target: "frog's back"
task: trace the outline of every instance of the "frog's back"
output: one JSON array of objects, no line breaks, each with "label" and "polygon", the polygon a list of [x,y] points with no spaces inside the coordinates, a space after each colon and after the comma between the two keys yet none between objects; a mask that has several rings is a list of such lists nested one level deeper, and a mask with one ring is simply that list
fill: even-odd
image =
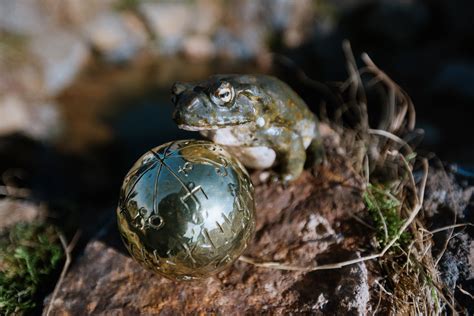
[{"label": "frog's back", "polygon": [[292,123],[306,118],[311,118],[314,116],[300,96],[288,85],[284,82],[275,77],[267,75],[241,75],[236,78],[240,83],[254,85],[258,86],[261,90],[270,97],[271,101],[275,107],[275,111],[279,113],[282,118],[288,118]]},{"label": "frog's back", "polygon": [[256,75],[254,79],[263,91],[270,97],[274,107],[274,121],[281,124],[290,127],[302,136],[305,147],[307,147],[316,136],[317,138],[317,124],[315,115],[311,112],[306,104],[300,96],[288,85],[284,82],[274,77],[265,75]]}]

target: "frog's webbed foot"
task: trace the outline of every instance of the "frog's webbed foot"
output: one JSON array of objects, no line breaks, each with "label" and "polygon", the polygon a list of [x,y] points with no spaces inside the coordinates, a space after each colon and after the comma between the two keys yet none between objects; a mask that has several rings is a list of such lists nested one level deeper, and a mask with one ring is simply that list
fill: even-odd
[{"label": "frog's webbed foot", "polygon": [[300,137],[293,139],[288,149],[288,151],[280,152],[279,159],[279,163],[280,179],[282,183],[287,184],[297,179],[301,174],[303,170],[306,157],[306,152],[302,140]]},{"label": "frog's webbed foot", "polygon": [[303,170],[306,157],[306,153],[301,136],[287,128],[283,127],[272,127],[269,132],[265,135],[271,146],[276,151],[279,168],[279,172],[278,177],[281,183],[285,185],[291,182],[299,177]]},{"label": "frog's webbed foot", "polygon": [[279,185],[283,187],[285,190],[289,185],[289,181],[287,181],[283,180],[281,174],[275,170],[271,169],[269,169],[260,173],[259,178],[259,184],[274,185]]},{"label": "frog's webbed foot", "polygon": [[284,190],[285,189],[288,188],[289,185],[291,181],[287,180],[285,180],[282,176],[282,174],[275,170],[272,170],[270,175],[266,182],[269,184],[276,184],[282,186]]}]

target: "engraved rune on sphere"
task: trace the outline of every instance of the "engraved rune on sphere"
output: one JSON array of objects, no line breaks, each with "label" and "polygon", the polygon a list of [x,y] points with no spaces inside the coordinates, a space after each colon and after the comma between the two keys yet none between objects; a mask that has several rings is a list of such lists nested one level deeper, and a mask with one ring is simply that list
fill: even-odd
[{"label": "engraved rune on sphere", "polygon": [[185,162],[182,167],[181,165],[178,170],[178,173],[182,173],[184,176],[188,176],[188,173],[193,169],[193,165],[189,162]]},{"label": "engraved rune on sphere", "polygon": [[188,211],[191,211],[192,207],[190,203],[191,201],[195,203],[196,210],[200,210],[201,206],[201,204],[196,194],[199,190],[205,198],[208,199],[208,197],[205,192],[203,188],[199,185],[195,187],[193,182],[188,183],[188,189],[186,194],[180,198],[180,200]]}]

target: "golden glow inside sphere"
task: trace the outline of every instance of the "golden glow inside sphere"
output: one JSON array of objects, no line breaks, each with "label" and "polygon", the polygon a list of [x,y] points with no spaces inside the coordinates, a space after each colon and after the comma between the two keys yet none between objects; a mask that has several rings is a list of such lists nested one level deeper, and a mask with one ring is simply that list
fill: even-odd
[{"label": "golden glow inside sphere", "polygon": [[147,268],[171,279],[184,280],[201,279],[226,268],[241,255],[252,237],[255,227],[254,190],[248,174],[244,167],[222,147],[211,142],[195,140],[184,140],[171,142],[157,147],[144,154],[135,164],[126,176],[122,185],[117,213],[119,230],[126,247],[133,258]]}]

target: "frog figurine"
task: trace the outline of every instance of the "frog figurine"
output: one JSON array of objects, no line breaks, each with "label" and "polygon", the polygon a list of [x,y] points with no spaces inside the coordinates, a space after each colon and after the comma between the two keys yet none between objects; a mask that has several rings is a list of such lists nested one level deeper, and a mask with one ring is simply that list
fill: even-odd
[{"label": "frog figurine", "polygon": [[278,178],[285,183],[291,182],[300,175],[307,159],[306,148],[308,151],[309,163],[315,163],[321,159],[323,151],[319,136],[317,119],[304,102],[289,86],[275,77],[264,75],[215,75],[206,80],[192,83],[175,83],[172,88],[173,100],[175,107],[173,117],[179,128],[192,131],[199,131],[205,137],[216,143],[224,146],[246,166],[255,169],[266,169],[275,165],[279,166]]}]

